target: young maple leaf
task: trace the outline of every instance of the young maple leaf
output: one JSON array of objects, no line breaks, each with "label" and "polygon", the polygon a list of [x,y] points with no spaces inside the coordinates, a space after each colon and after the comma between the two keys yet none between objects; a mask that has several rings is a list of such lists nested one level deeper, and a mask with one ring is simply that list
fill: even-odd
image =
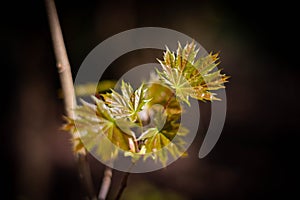
[{"label": "young maple leaf", "polygon": [[176,54],[172,52],[167,48],[162,61],[158,60],[162,67],[163,71],[156,70],[162,82],[172,88],[177,97],[189,105],[189,97],[204,101],[207,100],[219,100],[212,91],[224,88],[224,84],[229,77],[224,74],[221,74],[221,70],[216,71],[214,70],[218,64],[218,54],[210,54],[197,60],[196,59],[197,54],[199,49],[196,50],[194,42],[191,43],[182,48],[179,42],[178,47]]},{"label": "young maple leaf", "polygon": [[92,96],[93,101],[94,100],[95,104],[91,104],[87,102],[83,101],[81,106],[77,106],[74,111],[76,115],[76,119],[67,121],[68,123],[64,129],[72,132],[76,137],[74,137],[74,144],[75,142],[74,151],[76,152],[80,151],[84,146],[89,151],[93,151],[105,161],[111,160],[116,158],[118,154],[119,150],[128,151],[131,149],[130,144],[130,140],[135,140],[135,134],[131,131],[129,123],[123,119],[116,119],[113,115],[110,108],[102,100]]},{"label": "young maple leaf", "polygon": [[144,108],[145,104],[149,102],[152,99],[148,99],[144,98],[146,97],[147,88],[146,88],[143,83],[139,88],[134,91],[130,84],[126,83],[122,81],[121,89],[122,95],[114,90],[112,90],[112,93],[107,93],[109,94],[101,95],[104,97],[105,101],[111,109],[113,115],[117,118],[128,118],[133,122],[135,122],[138,118],[138,112],[139,112]]},{"label": "young maple leaf", "polygon": [[[184,154],[185,148],[184,148],[186,144],[183,138],[188,132],[188,130],[182,126],[181,127],[179,121],[167,116],[164,107],[156,105],[152,106],[150,111],[153,115],[152,120],[153,118],[153,122],[136,140],[142,142],[143,145],[141,149],[144,149],[143,156],[145,160],[150,157],[156,161],[160,161],[163,166],[166,166],[168,159],[169,154],[176,158]],[[179,137],[174,137],[177,135]]]}]

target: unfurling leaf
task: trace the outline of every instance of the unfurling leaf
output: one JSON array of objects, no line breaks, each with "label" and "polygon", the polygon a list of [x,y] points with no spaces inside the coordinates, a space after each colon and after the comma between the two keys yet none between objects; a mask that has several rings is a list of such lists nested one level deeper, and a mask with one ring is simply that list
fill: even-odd
[{"label": "unfurling leaf", "polygon": [[114,90],[110,93],[103,95],[105,101],[111,109],[112,114],[117,118],[127,118],[134,122],[138,119],[138,113],[142,110],[146,103],[147,103],[151,100],[145,98],[147,90],[143,83],[138,89],[134,91],[130,84],[126,83],[122,80],[121,90],[122,94],[119,93]]}]

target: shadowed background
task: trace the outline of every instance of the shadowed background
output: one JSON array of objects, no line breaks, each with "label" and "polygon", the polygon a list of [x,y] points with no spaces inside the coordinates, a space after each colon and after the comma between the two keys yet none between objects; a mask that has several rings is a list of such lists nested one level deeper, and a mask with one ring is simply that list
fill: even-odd
[{"label": "shadowed background", "polygon": [[[188,152],[190,156],[178,160],[166,168],[155,172],[131,175],[123,199],[261,199],[277,197],[288,198],[296,191],[294,164],[299,129],[296,125],[299,120],[299,109],[297,103],[297,92],[299,68],[296,64],[296,32],[290,24],[296,16],[294,6],[288,3],[272,3],[272,5],[262,5],[258,2],[221,3],[214,1],[186,1],[178,3],[173,1],[162,2],[158,1],[100,2],[96,1],[60,2],[56,4],[74,78],[82,61],[93,48],[107,38],[122,31],[139,27],[151,26],[169,28],[186,34],[198,41],[207,51],[220,52],[220,66],[231,78],[226,88],[228,105],[227,117],[224,129],[219,141],[211,153],[203,159],[198,159],[198,152],[209,122],[210,104],[200,103],[201,115],[201,122],[198,135]],[[1,33],[2,52],[1,109],[1,133],[0,137],[2,162],[1,185],[1,195],[6,196],[10,199],[82,199],[76,164],[73,159],[69,134],[58,130],[62,123],[63,103],[57,96],[60,86],[43,1],[28,1],[19,3],[3,5]],[[106,79],[117,79],[134,66],[150,62],[162,57],[162,52],[155,50],[139,50],[127,54],[121,57],[112,64],[104,75]],[[104,166],[89,155],[94,181],[97,191],[101,183]],[[123,172],[114,171],[109,200],[113,197],[118,186]]]}]

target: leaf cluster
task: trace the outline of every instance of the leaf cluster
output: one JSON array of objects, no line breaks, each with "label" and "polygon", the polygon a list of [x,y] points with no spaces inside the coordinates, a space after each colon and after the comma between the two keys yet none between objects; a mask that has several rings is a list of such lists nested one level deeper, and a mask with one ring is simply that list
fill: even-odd
[{"label": "leaf cluster", "polygon": [[146,84],[142,84],[136,90],[128,83],[122,81],[120,91],[112,90],[105,94],[92,96],[93,103],[89,103],[82,100],[82,104],[75,109],[75,119],[67,119],[64,129],[73,133],[73,137],[74,151],[79,152],[84,148],[90,151],[96,152],[104,161],[113,160],[121,153],[125,156],[131,156],[133,161],[150,158],[163,164],[165,166],[170,155],[176,158],[185,154],[185,144],[184,137],[189,131],[180,124],[181,115],[185,113],[180,104],[182,101],[190,106],[189,97],[204,101],[207,100],[219,100],[212,91],[224,88],[224,84],[227,80],[229,76],[222,74],[220,70],[215,70],[218,64],[218,54],[210,54],[202,58],[196,59],[198,51],[195,47],[195,43],[189,43],[183,49],[179,43],[176,53],[171,51],[167,48],[162,60],[159,60],[162,68],[161,70],[156,69],[157,74],[155,79]]}]

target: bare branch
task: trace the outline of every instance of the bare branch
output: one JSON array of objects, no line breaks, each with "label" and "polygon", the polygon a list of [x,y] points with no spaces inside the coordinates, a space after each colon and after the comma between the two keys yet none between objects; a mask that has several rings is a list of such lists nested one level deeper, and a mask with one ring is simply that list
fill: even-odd
[{"label": "bare branch", "polygon": [[[74,91],[74,87],[72,78],[71,69],[66,50],[59,21],[54,1],[52,0],[45,0],[45,3],[49,22],[52,41],[58,70],[61,83],[62,91],[64,98],[65,111],[68,117],[74,119],[74,113],[73,111],[76,105],[76,100]],[[83,152],[77,155],[77,159],[78,163],[81,181],[85,188],[88,194],[89,198],[95,200],[96,197],[93,186],[90,169],[85,150]]]},{"label": "bare branch", "polygon": [[74,113],[73,110],[76,104],[73,82],[72,78],[71,69],[68,58],[64,42],[60,25],[56,9],[55,4],[53,0],[45,0],[50,28],[54,51],[58,70],[61,83],[62,90],[64,95],[64,99],[65,109],[68,116],[72,118],[74,117]]},{"label": "bare branch", "polygon": [[121,181],[121,184],[119,190],[115,199],[116,200],[120,200],[121,197],[124,191],[127,186],[128,176],[129,178],[130,172],[126,172],[123,177]]},{"label": "bare branch", "polygon": [[98,199],[101,200],[105,200],[109,190],[111,182],[112,173],[112,169],[108,167],[106,167],[104,174],[103,181],[102,179],[102,184],[99,192]]}]

